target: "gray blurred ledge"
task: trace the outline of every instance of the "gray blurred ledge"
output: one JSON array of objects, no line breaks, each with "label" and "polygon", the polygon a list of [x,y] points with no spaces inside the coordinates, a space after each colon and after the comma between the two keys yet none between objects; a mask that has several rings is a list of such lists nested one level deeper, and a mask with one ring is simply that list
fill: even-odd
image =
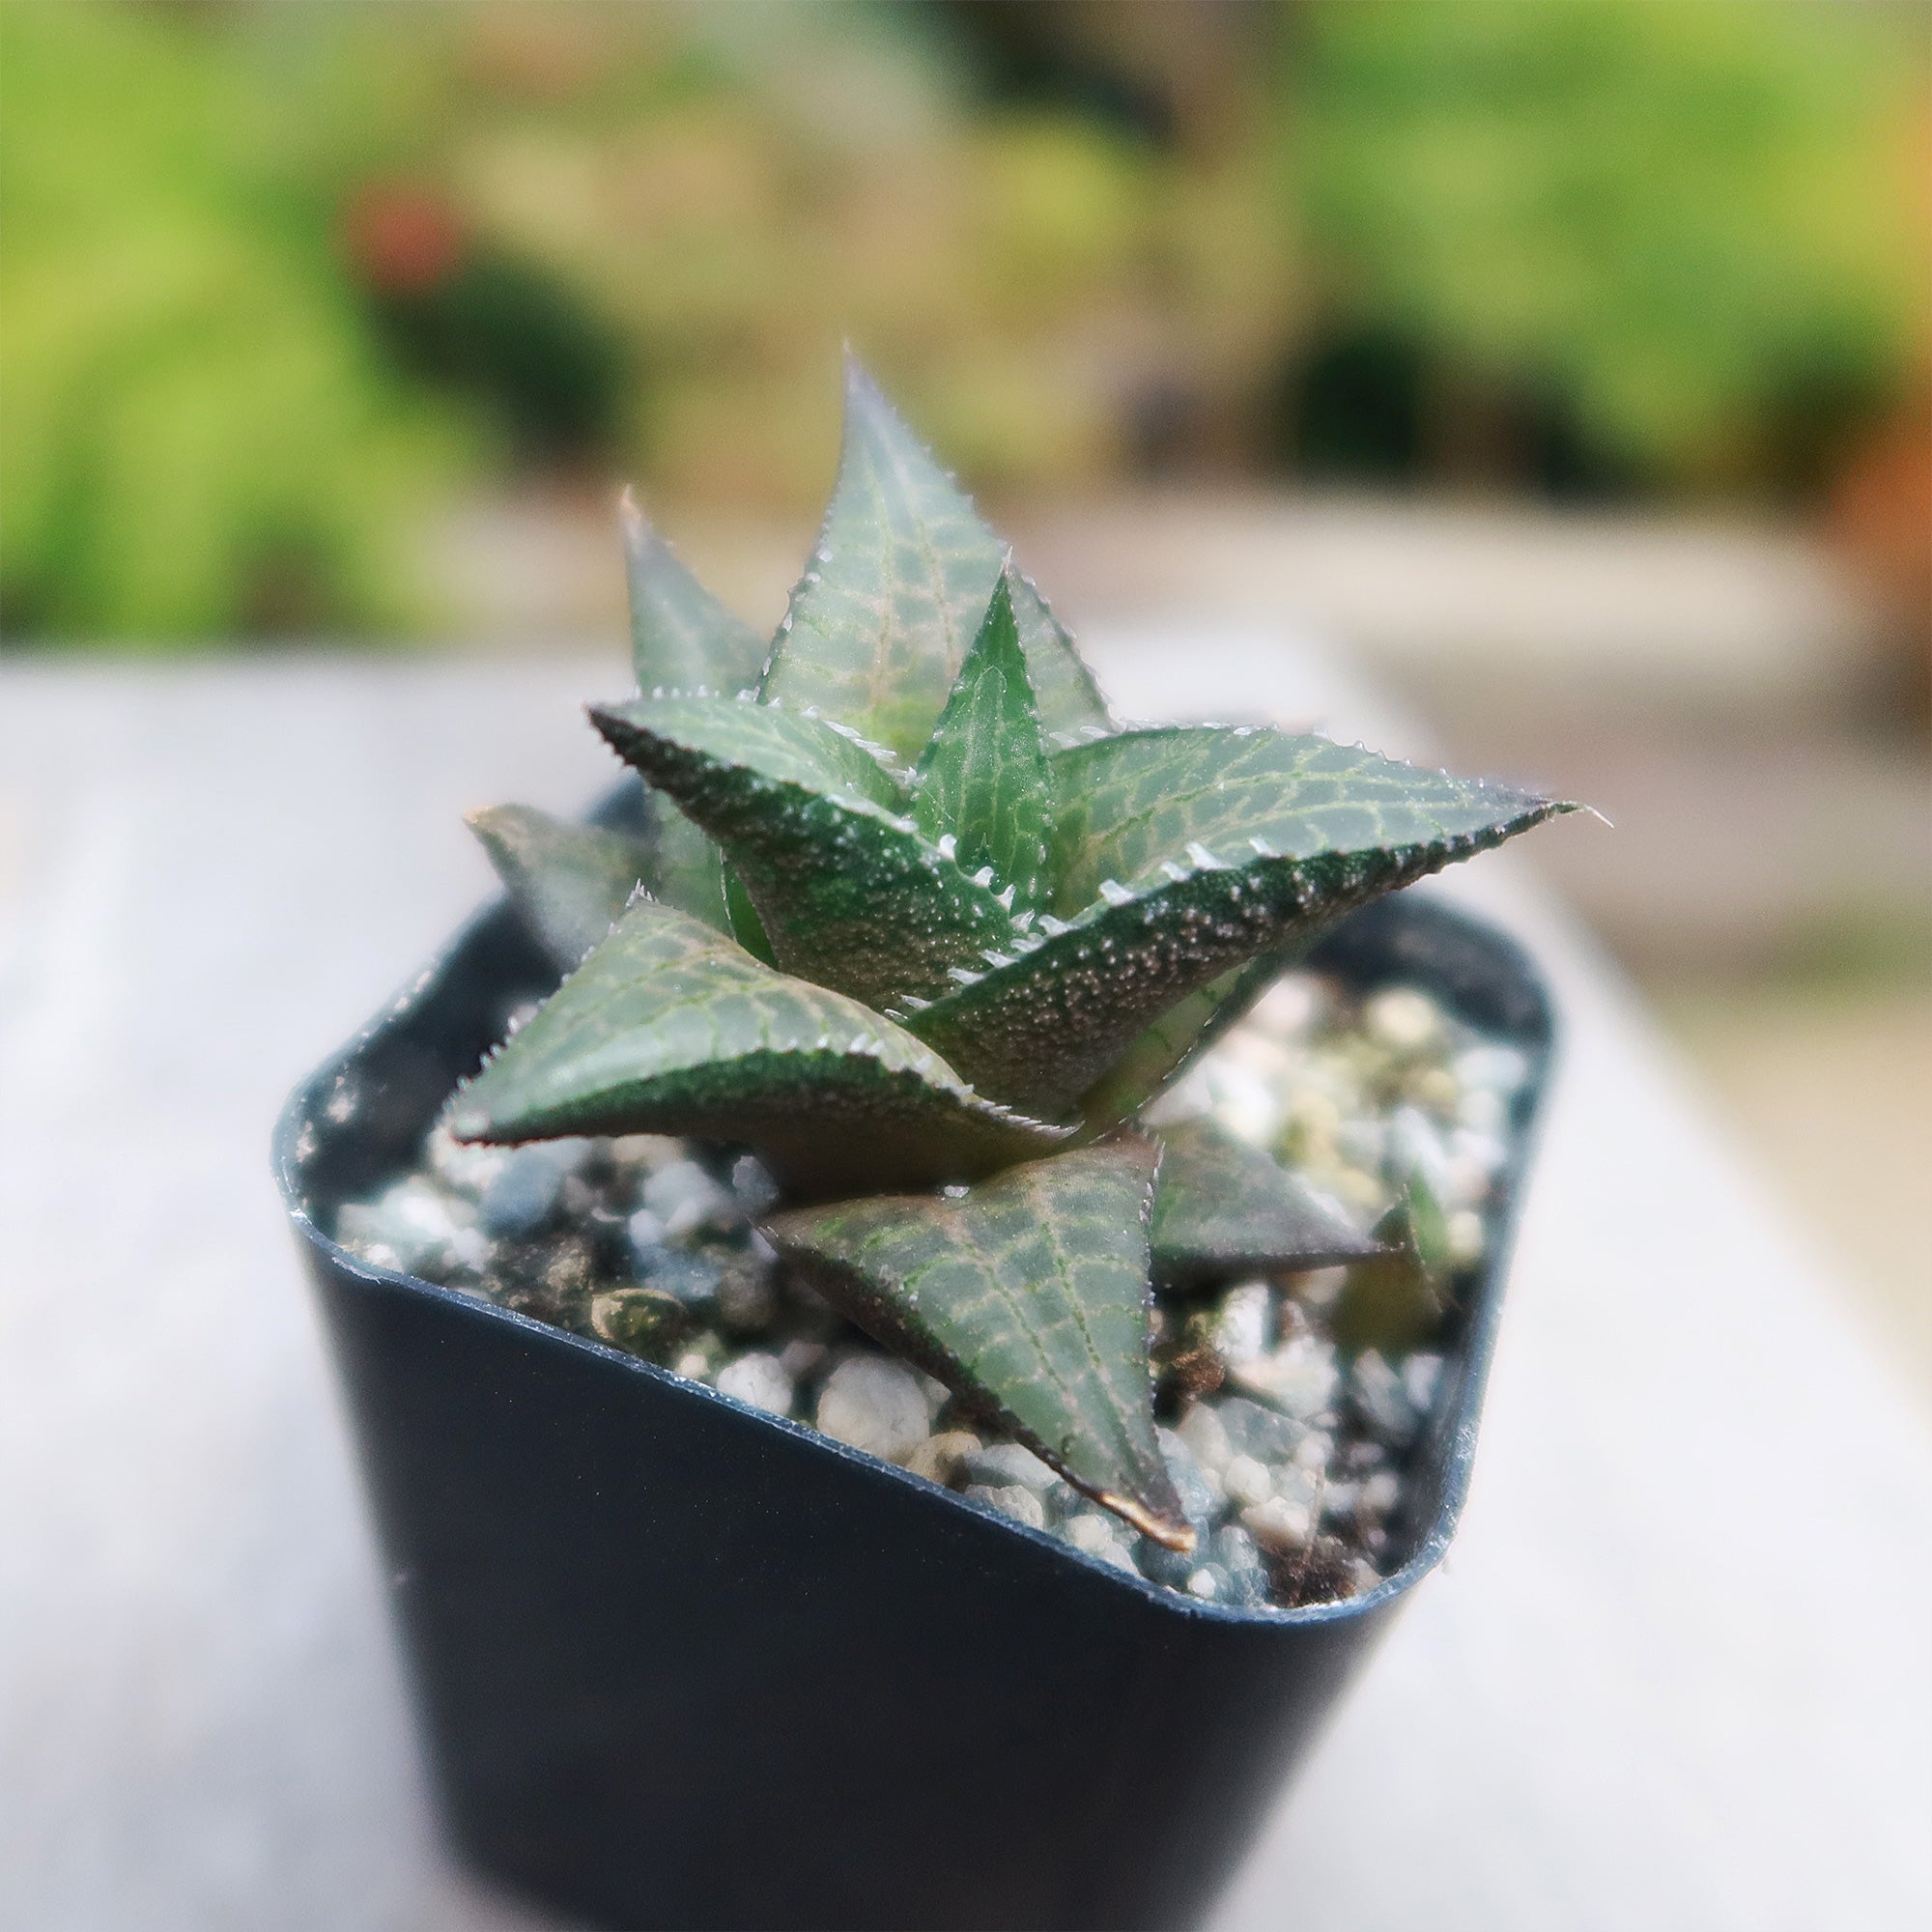
[{"label": "gray blurred ledge", "polygon": [[[449,1871],[432,1837],[335,1403],[267,1173],[267,1128],[288,1085],[383,1001],[488,887],[458,813],[505,796],[568,809],[609,774],[577,707],[623,681],[616,655],[536,663],[297,658],[160,669],[13,661],[0,668],[0,1923],[45,1932],[420,1932],[536,1923]],[[1568,1050],[1527,1217],[1466,1525],[1446,1567],[1419,1594],[1213,1920],[1218,1932],[1723,1928],[1905,1932],[1932,1920],[1932,1439],[1924,1416],[1853,1324],[1828,1276],[1706,1121],[1627,989],[1514,859],[1483,861],[1446,887],[1528,934],[1559,985]],[[1310,648],[1199,627],[1105,639],[1094,655],[1126,711],[1312,718],[1399,751],[1415,739]]]}]

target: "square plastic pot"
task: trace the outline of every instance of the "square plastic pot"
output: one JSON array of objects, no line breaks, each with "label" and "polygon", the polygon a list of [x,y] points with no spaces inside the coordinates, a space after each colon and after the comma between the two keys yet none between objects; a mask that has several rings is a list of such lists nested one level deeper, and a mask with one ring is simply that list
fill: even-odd
[{"label": "square plastic pot", "polygon": [[1413,983],[1531,1058],[1486,1267],[1458,1305],[1435,1408],[1416,1457],[1400,1571],[1350,1601],[1289,1611],[1216,1607],[1134,1578],[904,1472],[637,1360],[453,1291],[360,1263],[327,1236],[337,1207],[407,1169],[445,1095],[499,1035],[506,1010],[554,980],[511,913],[488,911],[363,1036],[298,1090],[276,1130],[276,1166],[344,1387],[446,1825],[465,1859],[497,1881],[599,1925],[685,1928],[1139,1927],[1188,1924],[1205,1910],[1341,1690],[1450,1538],[1468,1476],[1519,1192],[1551,1042],[1549,1005],[1534,969],[1510,939],[1412,893],[1379,903],[1337,930],[1314,962],[1357,986]]}]

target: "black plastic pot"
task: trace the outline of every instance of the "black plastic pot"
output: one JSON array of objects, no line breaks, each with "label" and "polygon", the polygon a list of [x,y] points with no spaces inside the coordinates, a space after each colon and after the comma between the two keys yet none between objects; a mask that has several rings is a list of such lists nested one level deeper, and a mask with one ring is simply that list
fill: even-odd
[{"label": "black plastic pot", "polygon": [[1463,1302],[1420,1463],[1404,1567],[1370,1594],[1291,1612],[1217,1608],[1141,1581],[895,1468],[611,1350],[442,1288],[364,1264],[327,1238],[335,1208],[406,1167],[448,1090],[497,1036],[507,1008],[554,980],[509,912],[489,911],[365,1035],[296,1094],[277,1129],[276,1163],[348,1392],[398,1619],[450,1829],[467,1859],[494,1878],[600,1924],[639,1927],[1132,1927],[1185,1924],[1202,1913],[1339,1691],[1449,1539],[1467,1480],[1523,1161],[1550,1048],[1550,1009],[1535,971],[1511,940],[1410,894],[1361,913],[1324,945],[1317,961],[1359,985],[1412,982],[1533,1057],[1537,1073],[1517,1105],[1515,1157],[1487,1270]]}]

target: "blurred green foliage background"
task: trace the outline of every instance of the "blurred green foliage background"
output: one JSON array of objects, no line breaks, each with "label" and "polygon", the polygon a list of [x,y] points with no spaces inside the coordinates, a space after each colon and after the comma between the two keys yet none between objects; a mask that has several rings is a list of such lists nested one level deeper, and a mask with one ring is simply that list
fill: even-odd
[{"label": "blurred green foliage background", "polygon": [[1003,0],[697,0],[697,4],[182,4],[13,0],[0,10],[0,625],[9,640],[102,639],[150,645],[305,632],[407,636],[438,627],[419,533],[449,503],[506,483],[582,494],[635,476],[655,498],[791,513],[821,498],[836,433],[835,352],[850,337],[978,487],[995,496],[1102,491],[1171,475],[1509,490],[1551,497],[1819,503],[1918,406],[1926,384],[1928,69],[1922,10],[1768,0],[1345,0],[1008,4]]}]

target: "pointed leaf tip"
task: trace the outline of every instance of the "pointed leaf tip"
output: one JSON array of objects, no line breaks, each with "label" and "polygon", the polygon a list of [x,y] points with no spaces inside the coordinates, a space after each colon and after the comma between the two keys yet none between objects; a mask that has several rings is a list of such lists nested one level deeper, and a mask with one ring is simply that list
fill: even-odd
[{"label": "pointed leaf tip", "polygon": [[505,805],[467,812],[466,823],[480,841],[506,891],[542,947],[562,972],[572,970],[610,931],[640,883],[656,883],[664,855],[649,842],[602,828],[574,823],[524,805]]},{"label": "pointed leaf tip", "polygon": [[1049,889],[1048,861],[1053,804],[1053,775],[1031,677],[1015,623],[1012,575],[1004,571],[917,769],[916,818],[928,838],[951,839],[959,867],[983,880],[1009,908],[1041,910]]},{"label": "pointed leaf tip", "polygon": [[1164,1152],[1152,1211],[1151,1241],[1155,1277],[1181,1286],[1260,1272],[1272,1273],[1315,1268],[1379,1256],[1384,1244],[1356,1229],[1335,1206],[1262,1150],[1249,1145],[1208,1120],[1189,1120],[1160,1129]]},{"label": "pointed leaf tip", "polygon": [[[847,354],[845,419],[837,479],[810,566],[798,582],[764,673],[763,696],[801,710],[812,705],[859,729],[911,762],[923,745],[982,615],[1007,552],[957,484],[907,426],[857,358]],[[1069,638],[1029,584],[1022,579],[1013,598],[1020,636],[1048,729],[1108,721],[1104,706]]]},{"label": "pointed leaf tip", "polygon": [[1159,1151],[1142,1136],[1122,1133],[1102,1144],[1015,1166],[953,1196],[883,1196],[779,1215],[767,1228],[772,1240],[859,1324],[951,1386],[965,1404],[1037,1452],[1075,1487],[1172,1548],[1190,1548],[1193,1538],[1155,1437],[1148,1353],[1150,1298],[1146,1217]]}]

